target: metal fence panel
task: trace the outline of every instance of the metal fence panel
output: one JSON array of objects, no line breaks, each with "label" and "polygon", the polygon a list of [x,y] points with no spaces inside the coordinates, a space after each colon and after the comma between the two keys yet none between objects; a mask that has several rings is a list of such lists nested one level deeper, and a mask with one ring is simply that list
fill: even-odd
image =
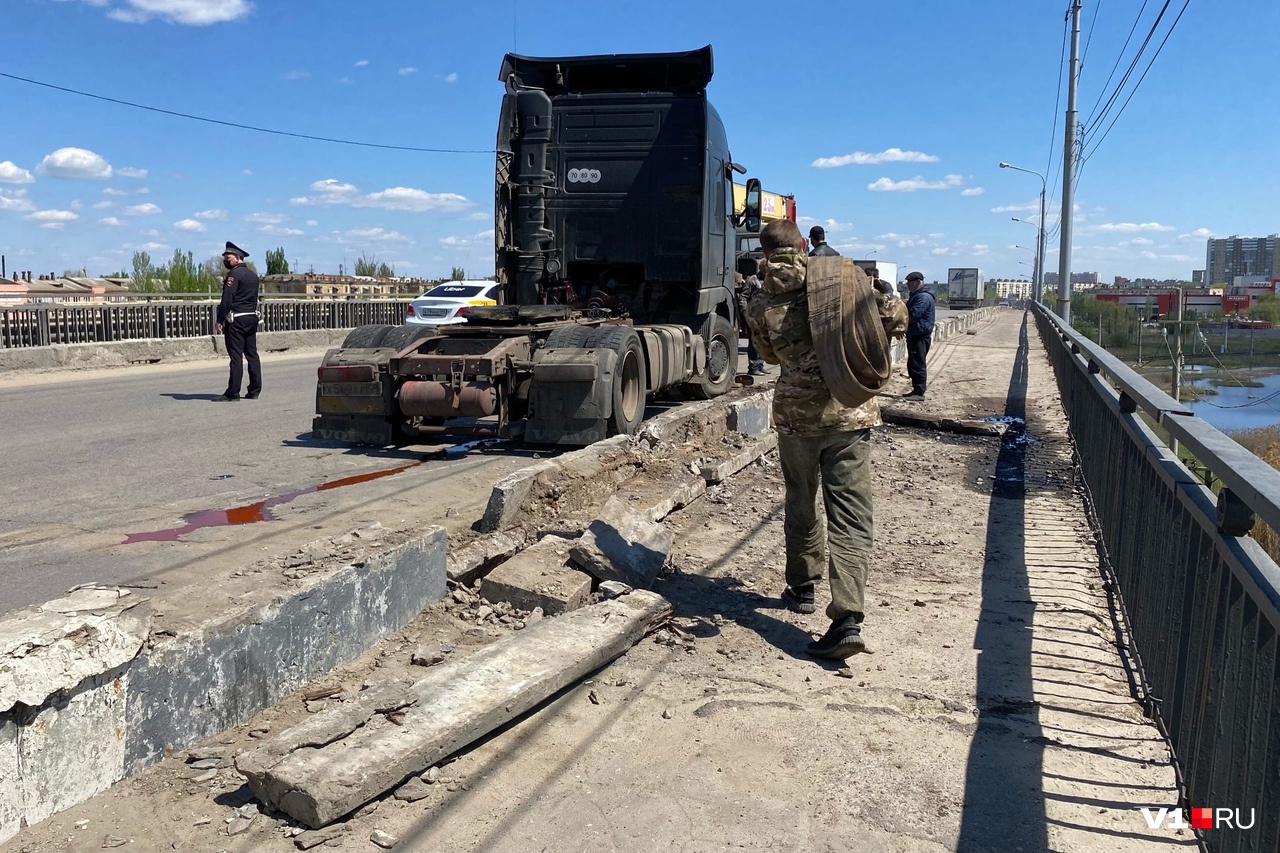
[{"label": "metal fence panel", "polygon": [[[0,348],[20,348],[66,344],[104,343],[112,341],[198,337],[214,334],[216,303],[205,301],[153,301],[136,303],[2,306],[0,310]],[[406,300],[268,300],[260,302],[260,331],[290,331],[347,328],[371,324],[403,324]]]},{"label": "metal fence panel", "polygon": [[1036,320],[1054,370],[1110,568],[1115,579],[1148,707],[1170,739],[1179,768],[1188,807],[1237,808],[1247,823],[1251,809],[1256,821],[1254,828],[1201,830],[1202,839],[1211,851],[1273,851],[1280,848],[1280,659],[1277,650],[1280,621],[1280,569],[1255,541],[1233,526],[1219,499],[1194,476],[1137,412],[1141,410],[1183,442],[1248,511],[1270,521],[1280,500],[1279,474],[1118,362],[1037,306]]}]

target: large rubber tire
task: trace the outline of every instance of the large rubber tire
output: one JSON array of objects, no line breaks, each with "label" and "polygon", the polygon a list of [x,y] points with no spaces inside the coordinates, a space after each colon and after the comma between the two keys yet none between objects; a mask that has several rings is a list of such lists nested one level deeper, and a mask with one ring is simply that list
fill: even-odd
[{"label": "large rubber tire", "polygon": [[732,388],[737,373],[738,351],[738,332],[722,315],[712,314],[705,321],[700,333],[707,346],[707,373],[702,378],[684,386],[693,396],[703,399],[710,399],[723,395]]},{"label": "large rubber tire", "polygon": [[608,421],[608,434],[612,436],[621,434],[634,435],[638,431],[644,415],[647,384],[646,367],[643,351],[637,332],[631,326],[608,326],[594,330],[586,343],[586,347],[592,349],[610,349],[618,356],[613,377],[612,400],[612,413]]},{"label": "large rubber tire", "polygon": [[383,335],[378,345],[380,347],[394,349],[398,351],[403,349],[415,341],[438,334],[438,328],[431,326],[407,324],[401,326],[389,327],[388,331]]},{"label": "large rubber tire", "polygon": [[554,329],[548,336],[545,344],[547,348],[556,347],[581,348],[586,346],[589,338],[598,331],[598,327],[577,325],[575,324]]},{"label": "large rubber tire", "polygon": [[396,327],[383,324],[372,324],[358,327],[352,330],[343,341],[342,348],[377,348],[387,333]]}]

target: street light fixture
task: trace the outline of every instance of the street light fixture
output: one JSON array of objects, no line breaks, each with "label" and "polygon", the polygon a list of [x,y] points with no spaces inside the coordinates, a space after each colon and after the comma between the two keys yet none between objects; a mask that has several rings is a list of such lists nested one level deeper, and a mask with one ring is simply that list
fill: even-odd
[{"label": "street light fixture", "polygon": [[[1042,301],[1045,230],[1044,228],[1045,218],[1046,179],[1042,174],[1036,171],[1016,166],[1003,161],[999,163],[999,168],[1007,168],[1035,175],[1041,179],[1042,189],[1040,196],[1040,214],[1038,228],[1038,249],[1036,255],[1036,262],[1033,274],[1033,286],[1034,300],[1038,302]],[[1070,285],[1068,281],[1068,299]],[[1025,221],[1013,217],[1017,221]]]}]

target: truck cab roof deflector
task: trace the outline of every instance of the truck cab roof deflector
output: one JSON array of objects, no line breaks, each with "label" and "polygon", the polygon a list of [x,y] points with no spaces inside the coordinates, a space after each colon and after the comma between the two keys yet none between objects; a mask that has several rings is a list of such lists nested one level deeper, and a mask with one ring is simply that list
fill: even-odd
[{"label": "truck cab roof deflector", "polygon": [[713,76],[712,46],[708,45],[692,51],[655,54],[623,54],[553,58],[543,58],[506,54],[498,77],[502,82],[513,81],[517,87],[542,89],[550,95],[594,92],[647,91],[689,93],[702,93]]}]

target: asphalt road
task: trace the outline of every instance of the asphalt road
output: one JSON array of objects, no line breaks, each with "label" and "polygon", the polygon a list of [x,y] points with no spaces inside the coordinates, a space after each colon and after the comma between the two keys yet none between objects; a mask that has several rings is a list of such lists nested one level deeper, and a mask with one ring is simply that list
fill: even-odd
[{"label": "asphalt road", "polygon": [[244,564],[374,520],[389,524],[437,523],[449,516],[465,527],[481,514],[494,480],[528,463],[533,450],[510,446],[428,462],[392,476],[303,496],[272,508],[276,519],[243,526],[205,528],[185,534],[177,541],[124,544],[128,535],[180,527],[191,513],[225,510],[311,488],[336,479],[399,467],[422,459],[431,446],[382,451],[311,440],[316,366],[322,353],[264,356],[264,392],[258,401],[210,403],[225,386],[226,365],[219,362],[0,378],[0,420],[4,430],[3,475],[0,479],[0,612],[48,600],[81,583],[159,579],[167,583],[196,582],[216,564]]}]

